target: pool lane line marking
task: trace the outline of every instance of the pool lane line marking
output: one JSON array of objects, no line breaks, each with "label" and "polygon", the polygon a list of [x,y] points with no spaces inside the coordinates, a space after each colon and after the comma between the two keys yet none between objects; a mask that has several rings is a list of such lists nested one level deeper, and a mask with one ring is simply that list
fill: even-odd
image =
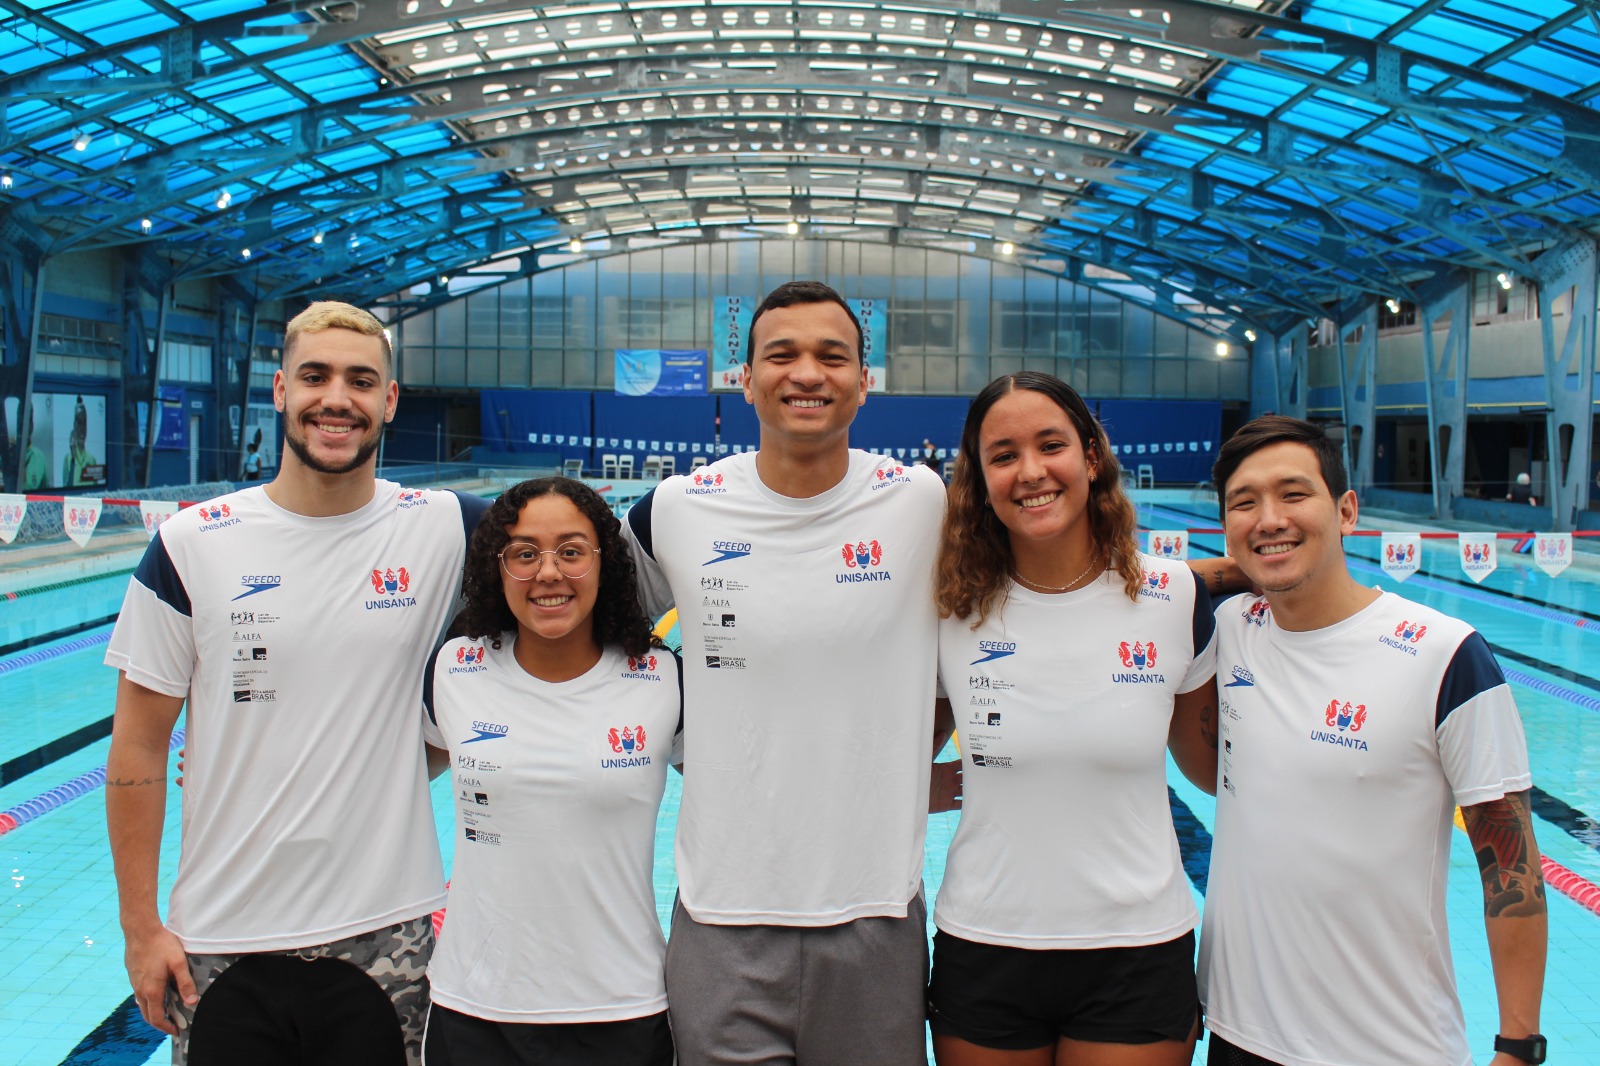
[{"label": "pool lane line marking", "polygon": [[131,994],[74,1047],[61,1062],[59,1066],[143,1066],[160,1045],[167,1039],[166,1035],[144,1021]]},{"label": "pool lane line marking", "polygon": [[[0,813],[0,836],[5,834],[42,816],[104,785],[106,780],[106,768],[103,764],[96,768],[19,805]],[[181,727],[174,730],[169,740],[169,753],[184,744],[185,730]]]},{"label": "pool lane line marking", "polygon": [[0,677],[27,667],[54,660],[63,656],[108,642],[111,634],[109,629],[104,632],[91,634],[61,643],[0,659]]},{"label": "pool lane line marking", "polygon": [[0,786],[5,786],[60,759],[64,758],[111,734],[114,716],[108,716],[0,764]]}]

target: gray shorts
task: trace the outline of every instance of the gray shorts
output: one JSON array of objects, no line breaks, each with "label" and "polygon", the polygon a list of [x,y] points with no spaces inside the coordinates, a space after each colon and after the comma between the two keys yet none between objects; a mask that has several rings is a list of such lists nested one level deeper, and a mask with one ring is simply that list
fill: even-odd
[{"label": "gray shorts", "polygon": [[929,962],[925,901],[919,892],[904,918],[872,917],[826,927],[709,925],[694,921],[679,902],[675,907],[666,960],[666,979],[670,1018],[680,1066],[926,1066],[925,992]]},{"label": "gray shorts", "polygon": [[[406,1059],[410,1066],[420,1066],[423,1034],[430,1001],[426,971],[435,943],[431,914],[326,944],[288,951],[260,953],[264,955],[305,959],[332,959],[345,961],[369,976],[394,1005],[404,1043]],[[165,1011],[178,1030],[172,1041],[173,1066],[186,1066],[194,1019],[208,989],[233,965],[250,955],[191,955],[187,956],[199,1000],[192,1009],[183,1003],[169,983]]]}]

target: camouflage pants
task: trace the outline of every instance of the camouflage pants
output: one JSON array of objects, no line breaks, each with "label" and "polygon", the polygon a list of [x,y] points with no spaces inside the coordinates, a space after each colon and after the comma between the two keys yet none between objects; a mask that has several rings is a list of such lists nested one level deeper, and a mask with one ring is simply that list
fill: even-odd
[{"label": "camouflage pants", "polygon": [[[307,960],[327,958],[346,961],[371,977],[393,1003],[401,1026],[409,1066],[420,1066],[422,1043],[430,1001],[426,970],[435,942],[431,915],[424,915],[408,921],[326,944],[267,954],[302,958]],[[179,1031],[172,1041],[174,1066],[186,1066],[189,1038],[198,1002],[194,1008],[186,1006],[169,985],[165,1010]],[[203,998],[208,988],[231,966],[246,955],[189,955],[188,960],[198,996]]]}]

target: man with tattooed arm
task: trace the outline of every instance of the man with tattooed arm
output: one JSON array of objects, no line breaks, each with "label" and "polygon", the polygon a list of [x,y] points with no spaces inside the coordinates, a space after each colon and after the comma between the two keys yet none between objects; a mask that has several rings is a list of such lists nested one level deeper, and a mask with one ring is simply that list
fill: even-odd
[{"label": "man with tattooed arm", "polygon": [[[1358,584],[1348,571],[1341,538],[1355,530],[1359,505],[1347,485],[1340,447],[1312,423],[1267,415],[1246,425],[1222,447],[1214,472],[1229,553],[1264,595],[1233,598],[1218,606],[1219,761],[1217,819],[1199,962],[1200,991],[1210,1036],[1209,1066],[1365,1066],[1382,1063],[1469,1065],[1493,1038],[1495,1066],[1543,1063],[1545,1039],[1538,1034],[1547,941],[1546,903],[1529,803],[1531,779],[1523,730],[1509,688],[1484,639],[1466,623],[1405,599]],[[1483,879],[1485,921],[1498,999],[1498,1031],[1477,1018],[1470,1041],[1456,992],[1446,920],[1445,893],[1454,810],[1458,805]]]}]

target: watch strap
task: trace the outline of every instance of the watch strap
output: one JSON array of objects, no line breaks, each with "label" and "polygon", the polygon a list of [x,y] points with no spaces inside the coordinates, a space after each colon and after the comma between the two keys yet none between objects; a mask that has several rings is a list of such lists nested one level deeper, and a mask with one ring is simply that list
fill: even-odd
[{"label": "watch strap", "polygon": [[1546,1061],[1547,1045],[1546,1038],[1540,1034],[1532,1034],[1525,1038],[1515,1039],[1497,1035],[1494,1042],[1494,1050],[1498,1053],[1506,1053],[1522,1060],[1532,1066],[1539,1066]]}]

